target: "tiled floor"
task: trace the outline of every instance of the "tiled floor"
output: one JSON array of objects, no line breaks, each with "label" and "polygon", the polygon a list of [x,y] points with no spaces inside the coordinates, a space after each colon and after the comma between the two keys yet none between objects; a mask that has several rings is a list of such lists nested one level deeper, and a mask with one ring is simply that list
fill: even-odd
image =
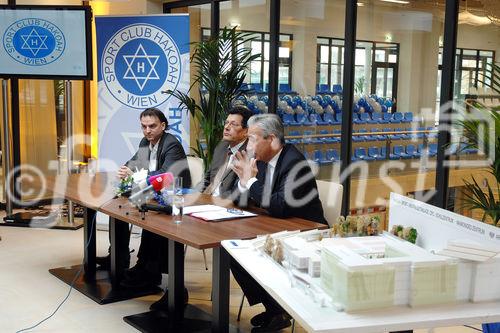
[{"label": "tiled floor", "polygon": [[[0,332],[15,332],[33,325],[52,313],[64,298],[69,290],[68,286],[49,274],[48,269],[61,266],[78,264],[82,257],[82,230],[71,231],[24,228],[0,227],[0,311]],[[68,299],[54,316],[30,332],[137,332],[122,320],[124,316],[146,311],[151,303],[160,295],[139,298],[106,305],[99,305],[77,291],[72,291]],[[207,250],[207,256],[209,271],[204,268],[202,252],[190,247],[187,252],[185,279],[190,295],[190,302],[207,311],[211,311],[210,293],[211,289],[211,252]],[[231,280],[231,323],[239,326],[242,332],[250,331],[249,319],[255,314],[261,311],[262,307],[244,307],[241,322],[235,322],[242,294],[236,283]],[[98,231],[98,254],[106,253],[108,243],[107,232]],[[435,329],[434,332],[448,333],[477,332],[462,326],[449,328]],[[132,248],[138,249],[140,236],[134,235],[131,241]],[[303,332],[298,327],[295,332]],[[419,333],[427,332],[420,329]]]}]

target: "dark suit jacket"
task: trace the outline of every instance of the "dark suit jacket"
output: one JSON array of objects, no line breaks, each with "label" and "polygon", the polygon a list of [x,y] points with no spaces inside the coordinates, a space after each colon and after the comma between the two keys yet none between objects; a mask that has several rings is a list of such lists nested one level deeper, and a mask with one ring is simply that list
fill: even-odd
[{"label": "dark suit jacket", "polygon": [[[213,157],[212,162],[209,169],[206,173],[203,180],[198,187],[202,193],[214,180],[218,172],[219,168],[223,167],[228,152],[229,142],[222,140],[215,149]],[[229,167],[222,177],[219,193],[222,198],[229,198],[233,192],[237,183],[238,179],[237,175]],[[245,141],[239,149],[240,152],[246,149],[247,141],[246,139]]]},{"label": "dark suit jacket", "polygon": [[[149,175],[153,175],[168,172],[172,172],[174,176],[183,178],[183,187],[187,188],[191,187],[191,178],[186,156],[182,146],[175,136],[165,132],[160,139],[157,152],[157,167],[155,172],[148,172]],[[136,167],[140,170],[141,168],[148,169],[149,167],[149,156],[150,158],[149,142],[145,137],[140,142],[138,150],[130,160],[124,164],[134,172]]]},{"label": "dark suit jacket", "polygon": [[[298,217],[320,223],[327,224],[319,197],[315,179],[313,174],[307,162],[302,154],[293,145],[285,144],[278,159],[274,173],[270,198],[266,203],[263,197],[264,187],[267,169],[267,163],[257,161],[258,170],[257,181],[253,183],[249,190],[249,197],[253,202],[267,210],[271,216],[282,218],[291,217]],[[294,204],[291,199],[298,201]]]}]

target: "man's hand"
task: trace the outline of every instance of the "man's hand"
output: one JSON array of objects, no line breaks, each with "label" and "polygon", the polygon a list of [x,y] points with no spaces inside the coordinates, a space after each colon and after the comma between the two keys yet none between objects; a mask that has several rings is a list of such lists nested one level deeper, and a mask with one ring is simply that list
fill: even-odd
[{"label": "man's hand", "polygon": [[123,179],[133,174],[132,170],[130,169],[126,166],[121,166],[117,173],[118,178]]},{"label": "man's hand", "polygon": [[239,178],[240,184],[245,187],[247,183],[251,178],[256,177],[258,171],[255,158],[250,158],[246,151],[239,151],[234,155],[234,159],[231,168],[236,174]]}]

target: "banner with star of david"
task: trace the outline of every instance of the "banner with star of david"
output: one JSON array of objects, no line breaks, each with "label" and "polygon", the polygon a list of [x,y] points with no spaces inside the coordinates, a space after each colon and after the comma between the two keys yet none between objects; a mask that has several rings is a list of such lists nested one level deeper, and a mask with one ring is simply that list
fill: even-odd
[{"label": "banner with star of david", "polygon": [[189,150],[189,113],[180,109],[178,100],[161,92],[168,90],[179,90],[187,93],[190,84],[189,67],[189,16],[185,14],[173,15],[163,15],[133,16],[96,16],[96,25],[98,68],[98,104],[99,170],[104,171],[115,171],[117,166],[123,165],[136,151],[143,136],[140,125],[139,116],[142,111],[151,107],[159,108],[167,117],[169,124],[168,132],[179,138],[187,154]]}]

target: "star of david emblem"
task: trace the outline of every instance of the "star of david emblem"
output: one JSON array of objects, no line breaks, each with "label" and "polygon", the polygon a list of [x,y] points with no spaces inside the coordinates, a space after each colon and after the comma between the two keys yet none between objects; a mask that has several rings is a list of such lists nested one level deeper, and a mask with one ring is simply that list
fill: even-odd
[{"label": "star of david emblem", "polygon": [[160,78],[155,68],[157,62],[160,56],[148,55],[140,43],[134,55],[124,55],[123,57],[127,65],[127,69],[122,79],[130,79],[135,80],[141,92],[149,80],[159,80]]},{"label": "star of david emblem", "polygon": [[29,50],[30,50],[33,55],[34,56],[38,56],[37,55],[40,50],[44,50],[48,49],[48,48],[45,43],[46,40],[48,36],[44,35],[41,35],[33,28],[29,34],[27,35],[21,35],[21,37],[24,42],[20,49]]}]

